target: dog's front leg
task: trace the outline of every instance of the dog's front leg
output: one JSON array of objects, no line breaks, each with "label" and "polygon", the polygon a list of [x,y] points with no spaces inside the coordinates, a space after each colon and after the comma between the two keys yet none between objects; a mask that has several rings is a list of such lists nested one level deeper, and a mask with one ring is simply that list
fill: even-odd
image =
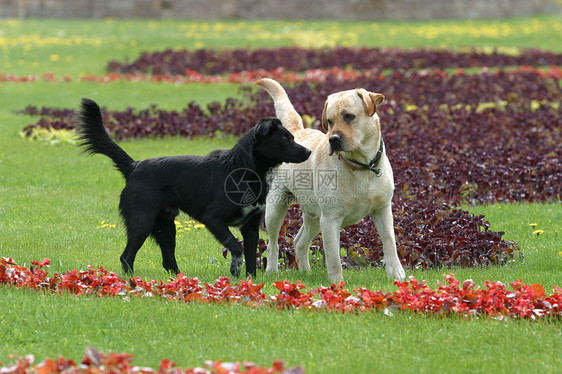
[{"label": "dog's front leg", "polygon": [[343,280],[341,260],[340,257],[340,228],[343,220],[338,216],[327,216],[323,215],[320,219],[320,224],[322,232],[323,244],[326,260],[328,277],[331,281],[338,282]]},{"label": "dog's front leg", "polygon": [[235,277],[239,277],[243,260],[242,258],[243,248],[236,238],[233,236],[225,222],[217,220],[202,220],[202,221],[210,232],[214,235],[217,240],[228,249],[232,257],[230,269],[231,274]]},{"label": "dog's front leg", "polygon": [[391,204],[390,204],[385,207],[377,211],[372,213],[374,223],[383,244],[383,249],[385,268],[388,276],[393,279],[403,280],[405,277],[405,272],[401,264],[397,253]]},{"label": "dog's front leg", "polygon": [[244,224],[241,228],[241,233],[243,237],[244,247],[244,257],[246,265],[246,274],[255,277],[256,275],[256,256],[259,237],[259,226],[261,218],[261,214],[257,214]]}]

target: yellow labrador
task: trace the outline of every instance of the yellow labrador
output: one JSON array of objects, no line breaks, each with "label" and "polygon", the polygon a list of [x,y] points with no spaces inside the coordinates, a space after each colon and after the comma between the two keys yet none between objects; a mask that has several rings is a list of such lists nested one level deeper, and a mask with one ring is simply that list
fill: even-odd
[{"label": "yellow labrador", "polygon": [[382,94],[369,92],[363,89],[357,89],[335,93],[328,96],[322,115],[322,124],[327,133],[312,129],[304,128],[301,117],[294,108],[282,86],[272,79],[264,78],[255,82],[268,92],[273,99],[277,116],[283,124],[294,136],[298,143],[310,149],[312,153],[308,160],[299,164],[282,164],[273,175],[267,200],[265,218],[269,241],[267,249],[267,271],[278,271],[278,235],[290,203],[299,203],[303,212],[303,224],[294,241],[299,270],[310,271],[309,248],[312,240],[321,230],[329,280],[338,281],[343,280],[340,256],[340,228],[355,224],[370,213],[383,244],[385,266],[388,277],[403,280],[405,273],[397,254],[391,205],[394,187],[393,175],[390,163],[386,155],[381,133],[380,119],[375,111],[385,98]]}]

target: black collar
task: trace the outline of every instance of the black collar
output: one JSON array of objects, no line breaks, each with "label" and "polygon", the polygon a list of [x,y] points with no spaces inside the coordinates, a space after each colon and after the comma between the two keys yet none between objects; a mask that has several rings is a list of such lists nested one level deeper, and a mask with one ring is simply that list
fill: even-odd
[{"label": "black collar", "polygon": [[[374,158],[367,164],[351,159],[345,159],[338,151],[338,157],[344,161],[354,170],[369,170],[376,174],[376,176],[380,176],[382,173],[381,168],[378,168],[382,155],[384,148],[384,143],[382,137],[381,137],[379,149]],[[361,167],[357,167],[349,163],[351,162]]]}]

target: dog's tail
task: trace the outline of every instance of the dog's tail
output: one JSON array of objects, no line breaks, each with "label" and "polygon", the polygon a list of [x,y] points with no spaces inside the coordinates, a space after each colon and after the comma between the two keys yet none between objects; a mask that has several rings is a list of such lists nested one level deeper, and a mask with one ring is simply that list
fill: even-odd
[{"label": "dog's tail", "polygon": [[267,78],[263,78],[258,80],[254,83],[264,88],[273,99],[277,118],[279,118],[283,125],[292,133],[304,129],[303,121],[301,117],[294,108],[287,95],[283,87],[275,80]]},{"label": "dog's tail", "polygon": [[79,146],[83,147],[85,153],[90,154],[102,154],[112,159],[115,166],[122,174],[126,180],[127,180],[134,169],[136,162],[120,147],[111,139],[103,124],[101,111],[98,105],[94,101],[85,98],[82,99],[79,123],[78,121]]}]

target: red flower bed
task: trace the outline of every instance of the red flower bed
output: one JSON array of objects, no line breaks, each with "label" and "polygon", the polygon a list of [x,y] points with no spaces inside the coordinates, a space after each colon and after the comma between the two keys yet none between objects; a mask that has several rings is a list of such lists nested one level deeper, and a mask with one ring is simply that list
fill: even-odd
[{"label": "red flower bed", "polygon": [[[129,74],[111,73],[103,75],[90,75],[80,76],[77,80],[81,81],[102,83],[111,83],[121,81],[145,81],[175,83],[237,83],[241,84],[250,83],[260,78],[266,77],[289,83],[304,82],[313,83],[334,80],[342,82],[368,78],[385,80],[385,76],[375,69],[363,71],[358,71],[333,67],[329,69],[313,69],[300,72],[293,72],[282,69],[265,70],[261,69],[230,73],[225,75],[214,75],[202,74],[194,70],[187,70],[182,75],[166,74],[127,73]],[[39,75],[34,74],[22,76],[0,72],[0,82],[10,82],[21,83],[41,81],[46,82],[73,82],[74,78],[67,75],[58,77],[51,73],[46,73]],[[555,78],[562,79],[562,70],[555,65],[551,65],[549,71],[537,70],[529,66],[521,66],[521,70],[534,71]],[[486,66],[481,71],[489,71]],[[458,73],[462,73],[463,69],[457,69]]]},{"label": "red flower bed", "polygon": [[458,315],[466,317],[490,316],[501,319],[506,318],[532,319],[562,316],[562,288],[555,286],[552,294],[547,297],[543,286],[539,284],[526,285],[519,281],[511,283],[511,290],[500,282],[486,282],[484,287],[477,287],[470,279],[461,283],[451,274],[445,276],[445,283],[432,290],[424,281],[420,283],[411,276],[408,282],[395,281],[398,290],[392,292],[384,291],[373,291],[362,287],[351,291],[346,290],[344,282],[307,291],[302,283],[274,282],[280,294],[267,296],[261,291],[264,284],[254,285],[250,279],[233,285],[227,277],[220,278],[213,285],[205,283],[203,287],[197,278],[190,279],[181,274],[167,282],[154,280],[144,281],[137,277],[127,281],[101,267],[97,269],[90,268],[86,271],[72,271],[51,276],[45,269],[51,260],[33,261],[31,267],[20,266],[11,259],[2,258],[0,262],[0,284],[59,293],[68,292],[77,296],[88,295],[112,297],[126,296],[159,297],[187,302],[193,301],[242,305],[283,309],[297,309],[313,311],[330,311],[355,313],[382,310],[389,316],[396,311],[409,311],[417,313],[443,315]]},{"label": "red flower bed", "polygon": [[[260,78],[267,77],[286,82],[320,82],[325,81],[329,77],[333,77],[339,80],[351,80],[366,74],[371,75],[379,75],[375,72],[371,73],[363,73],[355,71],[336,68],[329,69],[318,69],[308,70],[300,73],[290,72],[283,69],[263,70],[265,69],[253,70],[247,70],[240,72],[236,72],[225,75],[214,75],[202,74],[193,70],[186,70],[182,75],[168,74],[163,74],[129,73],[125,74],[115,73],[110,73],[102,75],[91,74],[91,75],[80,76],[77,80],[86,82],[109,83],[121,81],[143,81],[175,83],[250,83]],[[22,76],[0,72],[0,82],[11,82],[18,83],[37,82],[37,81],[54,83],[59,82],[72,82],[76,79],[66,75],[58,77],[51,73],[47,73],[39,75],[34,74]]]},{"label": "red flower bed", "polygon": [[150,374],[154,373],[161,374],[237,374],[241,373],[256,374],[271,374],[276,373],[299,374],[304,373],[304,368],[300,367],[290,368],[285,368],[285,364],[281,361],[274,361],[272,368],[259,367],[251,362],[235,363],[206,361],[204,368],[198,368],[183,369],[176,367],[175,363],[163,358],[157,370],[149,367],[140,367],[133,364],[134,355],[123,353],[113,353],[105,354],[92,347],[88,347],[82,361],[78,364],[71,359],[60,357],[56,359],[48,358],[35,366],[35,356],[29,354],[23,358],[18,358],[13,365],[3,366],[0,362],[0,373],[5,374],[103,374]]}]

